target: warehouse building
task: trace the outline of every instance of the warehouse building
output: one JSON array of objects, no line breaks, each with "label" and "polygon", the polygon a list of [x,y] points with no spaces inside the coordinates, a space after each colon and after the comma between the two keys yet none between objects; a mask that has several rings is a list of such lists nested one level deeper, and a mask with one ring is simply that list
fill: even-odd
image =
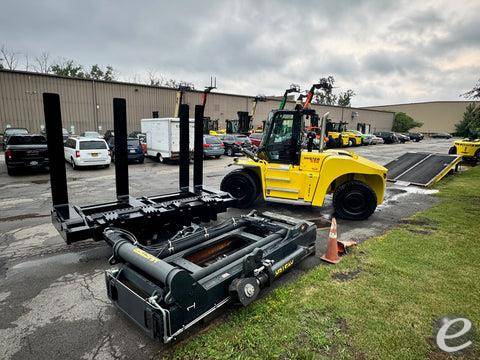
[{"label": "warehouse building", "polygon": [[[176,95],[176,90],[170,88],[112,81],[104,81],[74,78],[20,71],[0,70],[0,130],[8,126],[28,128],[32,133],[41,131],[44,123],[42,92],[52,92],[60,94],[62,106],[62,116],[64,127],[76,135],[87,130],[97,130],[101,133],[113,128],[112,98],[117,97],[126,98],[127,104],[128,131],[140,130],[140,119],[151,118],[154,113],[160,117],[170,117],[174,114]],[[394,112],[382,110],[313,105],[320,115],[329,112],[329,117],[334,121],[347,121],[350,129],[357,129],[358,124],[369,124],[371,131],[391,130]],[[237,111],[251,111],[254,97],[250,96],[214,92],[209,95],[204,115],[219,120],[219,128],[225,128],[225,119],[237,119]],[[280,101],[276,96],[265,102],[259,102],[254,120],[254,127],[260,126],[272,109],[278,108]],[[200,103],[202,91],[191,91],[186,93],[184,100],[191,108],[190,112],[193,117],[193,106]],[[287,108],[294,108],[295,102],[290,100],[287,104]]]},{"label": "warehouse building", "polygon": [[369,109],[382,110],[396,112],[403,112],[415,119],[415,120],[424,124],[419,128],[414,129],[411,131],[420,131],[425,133],[446,132],[451,133],[455,132],[455,125],[461,121],[466,108],[472,102],[478,106],[479,102],[467,101],[432,101],[430,102],[409,103],[403,104],[387,105],[371,107],[366,107]]}]

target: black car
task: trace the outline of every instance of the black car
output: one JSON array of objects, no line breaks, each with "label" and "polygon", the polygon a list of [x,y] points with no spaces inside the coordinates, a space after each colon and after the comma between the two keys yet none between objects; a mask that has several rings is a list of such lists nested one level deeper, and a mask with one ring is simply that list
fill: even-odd
[{"label": "black car", "polygon": [[397,138],[399,142],[404,143],[411,140],[409,136],[399,133],[394,133]]},{"label": "black car", "polygon": [[421,133],[408,133],[405,135],[409,136],[412,141],[417,142],[418,142],[424,139],[424,135]]},{"label": "black car", "polygon": [[431,135],[431,138],[433,138],[448,139],[452,138],[452,135],[448,133],[440,132],[442,133],[435,133]]},{"label": "black car", "polygon": [[[143,163],[145,156],[139,139],[135,138],[127,138],[127,152],[129,161],[134,162]],[[112,163],[115,161],[115,149],[114,136],[110,136],[110,137],[107,143],[111,152]]]},{"label": "black car", "polygon": [[399,142],[399,140],[397,136],[396,136],[394,132],[376,132],[373,134],[383,139],[385,144],[391,144]]},{"label": "black car", "polygon": [[16,170],[23,169],[46,169],[49,165],[47,145],[47,141],[44,135],[27,134],[29,135],[10,135],[8,138],[5,149],[5,160],[7,168],[7,173],[12,176]]},{"label": "black car", "polygon": [[242,148],[251,149],[252,147],[250,139],[246,135],[234,134],[227,134],[219,136],[224,143],[225,154],[229,156],[233,156],[237,153],[241,152]]},{"label": "black car", "polygon": [[2,146],[4,150],[6,147],[7,142],[10,136],[15,135],[25,135],[29,134],[29,131],[25,128],[14,128],[10,127],[12,128],[7,128],[4,130],[3,137],[3,141]]}]

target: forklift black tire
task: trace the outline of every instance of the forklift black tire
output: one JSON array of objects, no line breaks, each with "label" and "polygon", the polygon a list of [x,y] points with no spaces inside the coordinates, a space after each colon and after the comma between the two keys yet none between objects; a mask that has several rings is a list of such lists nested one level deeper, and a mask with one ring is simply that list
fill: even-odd
[{"label": "forklift black tire", "polygon": [[451,148],[449,149],[448,154],[453,154],[454,156],[457,152],[457,151],[455,146],[451,146],[453,147],[449,147]]},{"label": "forklift black tire", "polygon": [[354,180],[341,184],[335,191],[333,197],[333,205],[336,214],[340,219],[355,220],[365,220],[375,211],[377,204],[377,198],[375,192],[366,184],[360,181]]},{"label": "forklift black tire", "polygon": [[220,187],[221,190],[228,193],[237,200],[236,207],[241,208],[246,208],[252,205],[257,198],[260,192],[260,189],[257,182],[252,174],[242,169],[238,169],[231,172],[225,176],[222,180]]}]

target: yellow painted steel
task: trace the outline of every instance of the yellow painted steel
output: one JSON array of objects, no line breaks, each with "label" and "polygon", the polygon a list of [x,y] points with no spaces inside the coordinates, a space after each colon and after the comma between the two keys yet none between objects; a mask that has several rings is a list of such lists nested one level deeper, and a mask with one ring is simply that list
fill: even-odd
[{"label": "yellow painted steel", "polygon": [[347,135],[349,140],[352,139],[354,142],[354,146],[358,146],[362,144],[362,140],[361,136],[360,136],[355,133],[351,132],[347,130],[341,134],[345,134]]},{"label": "yellow painted steel", "polygon": [[263,160],[255,161],[249,158],[235,159],[235,164],[249,169],[256,172],[262,184],[263,196],[265,200],[284,199],[296,201],[321,207],[327,194],[334,192],[337,187],[346,181],[359,180],[370,186],[377,196],[377,205],[383,202],[386,184],[387,169],[380,165],[350,151],[332,149],[321,152],[302,152],[299,165],[272,163]]},{"label": "yellow painted steel", "polygon": [[347,134],[333,131],[329,131],[328,133],[327,131],[327,136],[330,137],[336,141],[342,147],[348,147],[349,145],[349,138]]},{"label": "yellow painted steel", "polygon": [[453,145],[456,149],[456,154],[465,157],[469,158],[473,158],[477,155],[480,150],[480,139],[471,140],[467,139],[462,139],[464,140],[459,140],[455,141]]}]

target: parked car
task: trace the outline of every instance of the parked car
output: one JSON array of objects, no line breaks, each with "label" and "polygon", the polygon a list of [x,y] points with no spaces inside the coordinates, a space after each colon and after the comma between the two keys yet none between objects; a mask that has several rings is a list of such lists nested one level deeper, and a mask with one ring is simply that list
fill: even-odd
[{"label": "parked car", "polygon": [[253,146],[259,147],[263,136],[263,133],[253,133],[251,134],[250,134],[249,138]]},{"label": "parked car", "polygon": [[[128,161],[133,162],[143,163],[145,156],[139,139],[135,138],[127,138],[127,149]],[[111,135],[107,143],[110,150],[112,161],[113,163],[115,160],[115,138]]]},{"label": "parked car", "polygon": [[81,137],[96,139],[103,139],[103,138],[98,132],[94,131],[87,131],[80,134]]},{"label": "parked car", "polygon": [[371,143],[372,145],[383,144],[384,144],[384,142],[383,138],[379,137],[375,135],[373,135]]},{"label": "parked car", "polygon": [[431,138],[435,138],[448,139],[452,138],[452,135],[448,133],[442,132],[438,133],[435,133],[431,135]]},{"label": "parked car", "polygon": [[146,143],[146,134],[139,131],[134,131],[129,134],[129,137],[133,138],[137,138],[141,141],[145,143]]},{"label": "parked car", "polygon": [[409,136],[412,141],[417,142],[418,142],[424,139],[424,135],[421,133],[408,133],[405,135]]},{"label": "parked car", "polygon": [[30,134],[10,134],[7,141],[5,149],[5,160],[8,175],[13,175],[16,170],[23,169],[46,169],[49,164],[46,138],[42,135]]},{"label": "parked car", "polygon": [[395,133],[391,132],[376,132],[373,134],[383,139],[385,144],[391,144],[396,143],[399,141]]},{"label": "parked car", "polygon": [[12,128],[6,128],[4,131],[3,135],[3,139],[2,148],[4,149],[6,148],[6,144],[8,140],[9,137],[13,135],[25,135],[29,134],[29,131],[25,128],[14,128],[10,127]]},{"label": "parked car", "polygon": [[138,131],[133,131],[135,132],[130,133],[129,137],[133,138],[137,138],[139,139],[141,143],[142,149],[145,155],[147,153],[146,134]]},{"label": "parked car", "polygon": [[411,140],[410,137],[400,133],[394,133],[395,135],[401,143],[403,143],[407,142]]},{"label": "parked car", "polygon": [[98,166],[107,167],[110,165],[111,161],[110,151],[106,142],[100,138],[91,138],[81,137],[77,138],[71,137],[66,141],[64,148],[64,159],[71,164],[74,169],[78,167],[87,166]]},{"label": "parked car", "polygon": [[361,139],[361,144],[364,145],[368,145],[372,144],[372,140],[374,136],[373,134],[364,134],[357,130],[347,130],[348,132],[360,137]]},{"label": "parked car", "polygon": [[204,135],[203,140],[203,147],[204,157],[211,157],[220,158],[223,153],[224,155],[224,145],[222,141],[216,136],[210,135]]},{"label": "parked car", "polygon": [[241,152],[242,148],[250,149],[252,147],[250,139],[246,135],[234,134],[225,134],[220,136],[220,137],[224,144],[225,154],[229,156],[233,156],[237,153]]}]

